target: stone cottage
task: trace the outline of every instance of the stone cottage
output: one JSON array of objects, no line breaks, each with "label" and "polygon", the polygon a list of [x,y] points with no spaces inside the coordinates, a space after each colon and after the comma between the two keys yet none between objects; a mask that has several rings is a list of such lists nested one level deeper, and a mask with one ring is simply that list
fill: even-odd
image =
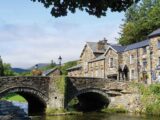
[{"label": "stone cottage", "polygon": [[68,76],[81,77],[93,77],[109,79],[114,80],[127,80],[131,81],[133,80],[138,82],[142,82],[150,84],[158,79],[160,75],[160,29],[158,29],[149,34],[146,40],[129,45],[125,46],[120,46],[122,45],[107,43],[109,42],[105,39],[98,42],[87,42],[82,51],[78,65],[68,69]]}]

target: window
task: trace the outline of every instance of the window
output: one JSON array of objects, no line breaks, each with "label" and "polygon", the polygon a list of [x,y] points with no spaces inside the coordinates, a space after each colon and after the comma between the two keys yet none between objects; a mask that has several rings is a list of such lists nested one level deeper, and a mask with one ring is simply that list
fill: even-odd
[{"label": "window", "polygon": [[132,77],[132,79],[134,79],[135,71],[133,70],[131,71]]},{"label": "window", "polygon": [[160,40],[158,40],[158,49],[160,49]]},{"label": "window", "polygon": [[143,47],[143,54],[146,54],[147,52],[147,48],[145,47]]},{"label": "window", "polygon": [[113,58],[110,58],[109,64],[110,68],[113,68]]},{"label": "window", "polygon": [[135,71],[136,70],[132,69],[130,71],[130,78],[132,81],[135,77]]},{"label": "window", "polygon": [[134,55],[130,55],[130,64],[132,64],[133,63]]},{"label": "window", "polygon": [[147,60],[145,59],[143,59],[143,68],[145,69],[147,66]]}]

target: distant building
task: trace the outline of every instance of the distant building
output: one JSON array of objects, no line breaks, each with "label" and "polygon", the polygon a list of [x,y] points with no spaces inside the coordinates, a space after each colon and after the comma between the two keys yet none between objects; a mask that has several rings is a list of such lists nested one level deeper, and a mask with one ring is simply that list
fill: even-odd
[{"label": "distant building", "polygon": [[47,76],[53,78],[56,76],[60,76],[62,73],[59,68],[56,67],[56,68],[51,69],[47,70],[42,73],[42,76]]},{"label": "distant building", "polygon": [[83,50],[80,56],[79,64],[69,69],[68,70],[68,76],[81,77],[96,77],[101,78],[123,80],[127,80],[131,81],[134,80],[140,82],[144,82],[150,84],[156,80],[157,80],[160,75],[160,29],[157,29],[149,35],[148,34],[148,39],[145,40],[140,42],[125,46],[123,46],[115,44],[107,43],[109,42],[105,39],[98,42],[87,42],[83,49]]}]

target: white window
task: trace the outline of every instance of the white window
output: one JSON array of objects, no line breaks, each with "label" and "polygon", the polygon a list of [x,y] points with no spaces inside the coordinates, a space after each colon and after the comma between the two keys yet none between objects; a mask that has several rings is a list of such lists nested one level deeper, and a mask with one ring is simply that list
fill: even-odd
[{"label": "white window", "polygon": [[113,61],[114,63],[114,59],[112,58],[110,58],[109,61],[109,67],[112,68],[113,68],[113,64],[114,64]]},{"label": "white window", "polygon": [[134,59],[134,55],[130,55],[130,64],[133,64]]}]

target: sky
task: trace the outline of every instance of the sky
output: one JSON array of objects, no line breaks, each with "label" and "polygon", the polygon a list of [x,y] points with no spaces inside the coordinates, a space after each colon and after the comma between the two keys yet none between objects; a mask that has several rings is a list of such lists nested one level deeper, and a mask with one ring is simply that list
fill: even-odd
[{"label": "sky", "polygon": [[1,0],[0,3],[0,54],[2,58],[4,63],[10,63],[13,67],[28,68],[38,63],[50,63],[52,60],[58,63],[58,57],[62,56],[62,63],[73,60],[78,60],[81,52],[86,42],[90,41],[91,42],[97,42],[105,38],[111,43],[117,43],[116,38],[119,38],[120,26],[123,22],[122,20],[124,17],[124,13],[115,12],[113,13],[109,11],[107,12],[107,16],[99,18],[95,17],[96,16],[91,16],[84,12],[78,11],[74,14],[69,13],[68,16],[56,18],[51,16],[50,9],[44,8],[43,4],[36,2],[35,3],[30,0]]}]

